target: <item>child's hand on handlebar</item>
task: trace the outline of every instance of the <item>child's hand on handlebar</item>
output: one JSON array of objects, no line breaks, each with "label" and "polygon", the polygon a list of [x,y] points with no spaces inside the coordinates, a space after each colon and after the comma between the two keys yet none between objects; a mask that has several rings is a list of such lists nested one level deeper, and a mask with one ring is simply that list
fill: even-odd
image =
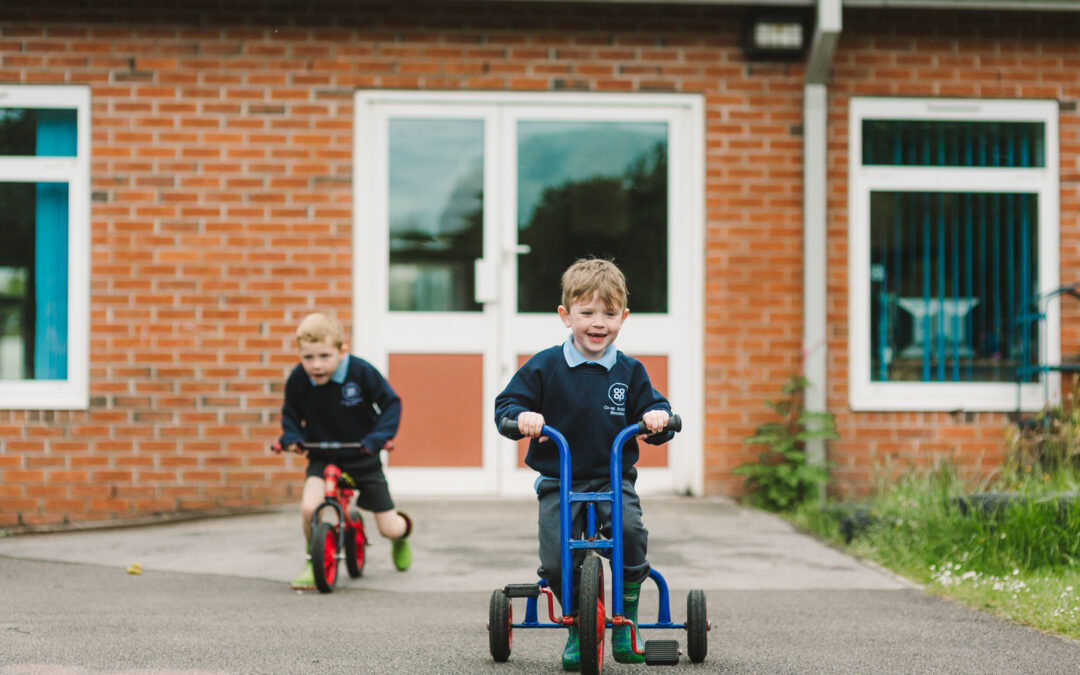
[{"label": "child's hand on handlebar", "polygon": [[527,411],[520,413],[517,419],[518,430],[521,435],[528,437],[540,437],[540,442],[547,441],[546,437],[541,436],[543,427],[545,423],[544,417],[539,413]]},{"label": "child's hand on handlebar", "polygon": [[293,443],[283,447],[280,442],[276,441],[271,445],[271,449],[275,454],[279,454],[283,452],[291,452],[302,456],[306,454],[306,451],[299,444]]},{"label": "child's hand on handlebar", "polygon": [[643,414],[642,419],[649,431],[649,435],[662,432],[667,424],[669,419],[669,415],[666,410],[658,409],[650,410]]}]

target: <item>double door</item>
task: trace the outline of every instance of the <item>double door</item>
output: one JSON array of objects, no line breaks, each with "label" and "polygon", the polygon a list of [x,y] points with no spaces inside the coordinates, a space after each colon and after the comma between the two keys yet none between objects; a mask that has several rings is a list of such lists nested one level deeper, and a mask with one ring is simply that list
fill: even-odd
[{"label": "double door", "polygon": [[517,494],[529,491],[534,474],[522,465],[523,447],[496,435],[492,403],[519,365],[535,352],[563,341],[568,333],[557,315],[562,271],[577,258],[594,256],[614,259],[628,277],[630,314],[616,347],[644,361],[655,384],[691,422],[687,432],[665,447],[642,451],[640,488],[647,491],[701,492],[701,397],[701,243],[700,102],[696,97],[499,94],[443,94],[419,92],[361,92],[357,94],[354,158],[354,351],[382,369],[405,402],[396,450],[387,457],[387,472],[396,494]]}]

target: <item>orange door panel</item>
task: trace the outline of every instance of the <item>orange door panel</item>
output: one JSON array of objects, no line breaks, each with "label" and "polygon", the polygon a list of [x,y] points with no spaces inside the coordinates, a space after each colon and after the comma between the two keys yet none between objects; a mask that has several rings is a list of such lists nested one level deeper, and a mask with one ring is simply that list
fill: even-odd
[{"label": "orange door panel", "polygon": [[398,467],[482,467],[482,423],[489,422],[483,415],[482,382],[482,356],[478,354],[389,354],[388,381],[402,399],[402,421],[389,464]]}]

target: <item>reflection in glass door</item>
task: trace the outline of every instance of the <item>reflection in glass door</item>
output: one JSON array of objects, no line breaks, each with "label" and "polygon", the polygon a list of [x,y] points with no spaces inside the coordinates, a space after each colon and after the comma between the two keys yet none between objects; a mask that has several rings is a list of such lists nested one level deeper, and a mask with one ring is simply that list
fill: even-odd
[{"label": "reflection in glass door", "polygon": [[530,252],[518,270],[518,312],[551,312],[557,304],[561,273],[579,257],[597,257],[615,260],[626,276],[632,293],[631,306],[635,312],[666,313],[668,264],[667,124],[662,122],[583,122],[520,120],[517,125],[517,241]]},{"label": "reflection in glass door", "polygon": [[389,119],[389,311],[478,311],[482,308],[475,300],[474,261],[483,257],[483,122],[478,120],[412,119]]}]

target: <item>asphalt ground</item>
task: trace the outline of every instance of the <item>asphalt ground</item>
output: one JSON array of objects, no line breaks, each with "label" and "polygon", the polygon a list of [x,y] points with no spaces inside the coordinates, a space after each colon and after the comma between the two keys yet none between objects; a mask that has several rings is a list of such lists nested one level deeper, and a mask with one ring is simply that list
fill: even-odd
[{"label": "asphalt ground", "polygon": [[[0,538],[0,673],[298,673],[321,672],[394,673],[557,673],[564,632],[557,629],[514,630],[511,658],[505,664],[491,661],[486,627],[490,592],[506,584],[535,582],[535,502],[517,499],[410,499],[398,504],[414,518],[414,566],[403,574],[391,567],[389,543],[375,536],[363,577],[350,580],[343,569],[333,594],[292,591],[288,584],[303,564],[298,509],[159,525]],[[682,663],[659,672],[735,673],[1080,673],[1080,643],[1034,631],[920,592],[918,587],[834,550],[772,516],[740,507],[727,500],[643,497],[646,524],[650,531],[650,561],[670,583],[672,620],[684,621],[687,590],[704,589],[708,599],[708,658],[701,664]],[[655,587],[645,586],[641,618],[656,618]],[[609,658],[604,673],[644,673],[651,668],[613,663]],[[652,630],[645,638],[678,639],[685,649],[684,631]],[[524,615],[524,602],[514,605],[515,621]],[[141,575],[126,571],[137,561]]]}]

